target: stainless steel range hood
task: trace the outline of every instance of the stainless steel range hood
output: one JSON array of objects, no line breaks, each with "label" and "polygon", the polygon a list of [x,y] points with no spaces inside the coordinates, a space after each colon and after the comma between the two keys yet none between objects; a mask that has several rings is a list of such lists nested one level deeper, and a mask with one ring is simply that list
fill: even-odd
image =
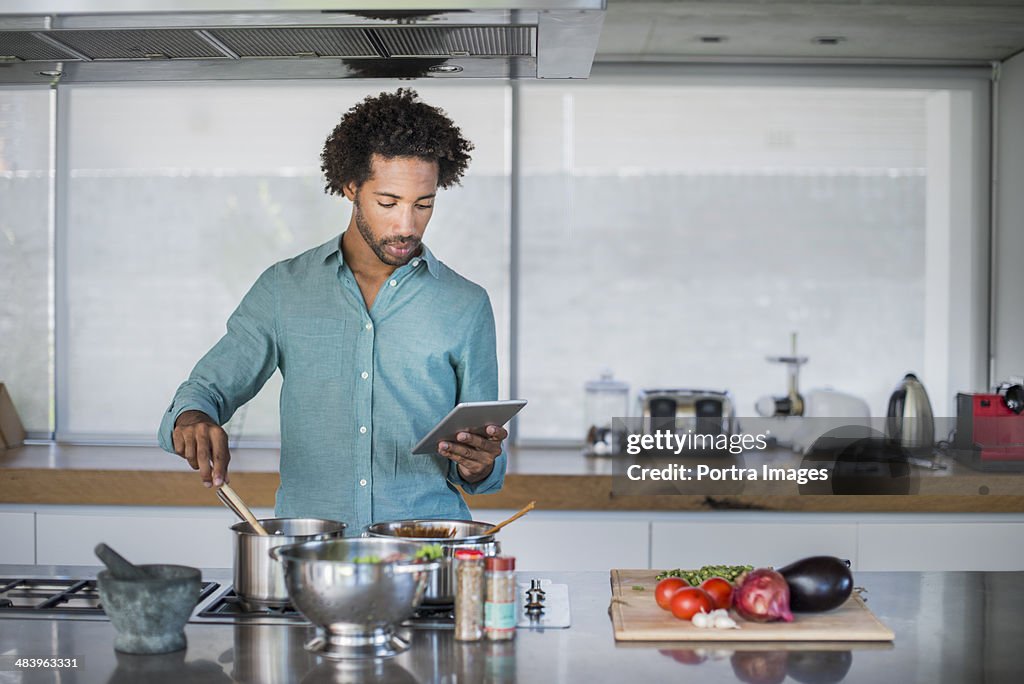
[{"label": "stainless steel range hood", "polygon": [[0,84],[60,82],[78,83],[123,81],[459,77],[534,79],[588,78],[604,20],[605,0],[386,0],[380,3],[367,0],[151,0],[143,10],[126,0],[6,0],[0,4]]}]

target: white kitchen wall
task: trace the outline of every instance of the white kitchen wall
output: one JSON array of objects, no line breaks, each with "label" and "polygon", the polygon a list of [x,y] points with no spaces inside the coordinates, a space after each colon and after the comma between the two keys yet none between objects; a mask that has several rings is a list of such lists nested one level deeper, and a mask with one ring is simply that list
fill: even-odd
[{"label": "white kitchen wall", "polygon": [[980,92],[963,89],[934,91],[927,94],[927,167],[925,264],[923,305],[925,345],[920,377],[926,386],[936,417],[956,416],[956,393],[985,390],[987,384],[989,243],[990,202],[988,136],[991,129],[987,87]]}]

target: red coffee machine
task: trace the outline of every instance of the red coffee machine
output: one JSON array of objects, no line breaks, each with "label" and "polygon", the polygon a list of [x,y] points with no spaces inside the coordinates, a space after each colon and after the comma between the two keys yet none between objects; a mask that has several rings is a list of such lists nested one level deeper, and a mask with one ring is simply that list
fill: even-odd
[{"label": "red coffee machine", "polygon": [[957,394],[957,423],[952,452],[957,459],[975,469],[986,471],[1024,471],[1024,386],[1006,383],[998,387],[996,393]]}]

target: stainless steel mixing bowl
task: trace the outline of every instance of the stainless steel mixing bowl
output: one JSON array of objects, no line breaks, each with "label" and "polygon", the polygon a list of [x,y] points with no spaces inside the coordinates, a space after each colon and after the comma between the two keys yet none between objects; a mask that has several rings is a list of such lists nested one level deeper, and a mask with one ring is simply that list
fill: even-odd
[{"label": "stainless steel mixing bowl", "polygon": [[422,599],[429,579],[439,566],[438,561],[418,562],[413,558],[422,545],[416,542],[379,538],[345,538],[301,543],[272,549],[269,554],[280,561],[283,567],[286,587],[293,606],[325,633],[306,646],[320,655],[331,658],[388,657],[408,648],[408,638],[396,628],[414,613]]}]

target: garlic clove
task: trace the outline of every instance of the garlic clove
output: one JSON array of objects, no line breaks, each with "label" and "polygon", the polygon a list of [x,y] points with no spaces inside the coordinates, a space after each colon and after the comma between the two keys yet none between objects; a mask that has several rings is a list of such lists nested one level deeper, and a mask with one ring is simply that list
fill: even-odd
[{"label": "garlic clove", "polygon": [[734,629],[738,627],[734,620],[730,617],[726,615],[718,615],[713,620],[713,627],[720,629]]}]

